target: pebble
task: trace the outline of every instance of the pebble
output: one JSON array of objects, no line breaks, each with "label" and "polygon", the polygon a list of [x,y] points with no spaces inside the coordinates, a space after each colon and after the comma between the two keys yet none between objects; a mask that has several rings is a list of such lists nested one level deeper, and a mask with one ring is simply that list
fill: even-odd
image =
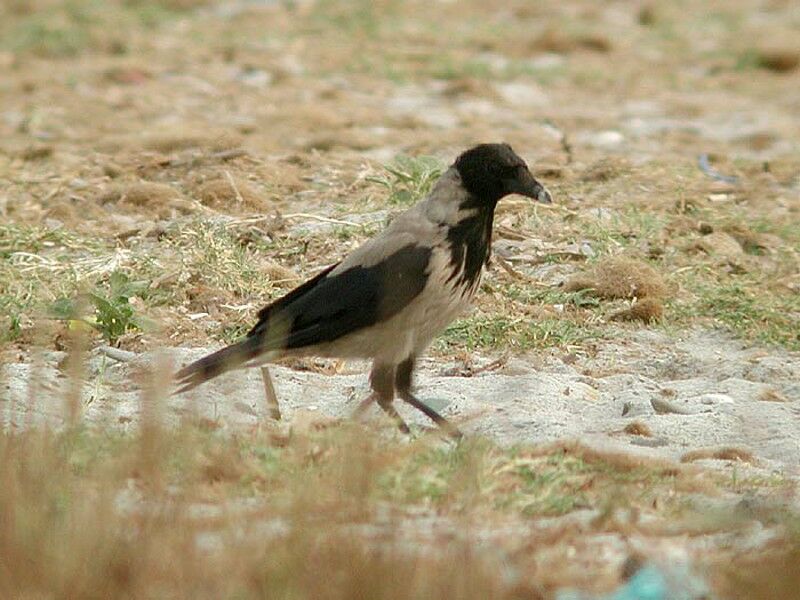
[{"label": "pebble", "polygon": [[688,415],[693,413],[662,398],[656,397],[655,398],[651,398],[650,403],[656,414],[677,414]]},{"label": "pebble", "polygon": [[614,130],[607,130],[605,131],[595,132],[588,136],[585,141],[588,145],[603,148],[611,148],[621,145],[625,139],[623,134]]},{"label": "pebble", "polygon": [[263,89],[269,86],[273,80],[272,74],[260,69],[252,68],[244,69],[235,76],[237,80],[250,87]]},{"label": "pebble", "polygon": [[700,402],[707,405],[720,404],[732,404],[736,401],[729,395],[721,393],[708,393],[700,396]]},{"label": "pebble", "polygon": [[549,101],[547,94],[538,86],[530,84],[514,82],[498,84],[495,87],[498,94],[509,104],[521,106],[545,106]]},{"label": "pebble", "polygon": [[562,67],[566,62],[566,58],[560,54],[548,52],[536,56],[528,62],[531,68],[539,70],[548,70]]}]

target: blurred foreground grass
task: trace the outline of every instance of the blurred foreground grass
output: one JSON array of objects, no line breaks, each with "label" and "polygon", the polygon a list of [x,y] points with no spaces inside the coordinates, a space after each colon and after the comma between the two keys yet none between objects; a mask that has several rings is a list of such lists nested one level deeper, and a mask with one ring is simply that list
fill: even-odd
[{"label": "blurred foreground grass", "polygon": [[[0,434],[0,598],[435,598],[548,598],[555,587],[567,585],[602,589],[615,584],[619,576],[612,568],[583,574],[569,556],[595,536],[636,535],[683,531],[695,536],[739,527],[735,514],[703,514],[689,499],[782,487],[781,482],[719,473],[589,449],[577,443],[504,448],[477,438],[455,445],[429,433],[410,442],[351,423],[297,419],[291,430],[266,423],[249,431],[225,432],[214,422],[186,420],[177,430],[162,430],[153,419],[157,397],[150,391],[142,423],[124,432],[92,429],[78,424],[61,431],[8,426]],[[707,574],[724,587],[737,579],[748,590],[765,584],[758,575],[764,564],[749,556],[750,566],[731,573],[708,556]],[[771,549],[766,558],[778,566],[797,549],[796,516],[774,514],[771,519],[789,523],[787,543]],[[553,517],[593,515],[559,525]],[[759,598],[767,596],[732,594],[732,598]],[[543,571],[541,556],[551,557]]]}]

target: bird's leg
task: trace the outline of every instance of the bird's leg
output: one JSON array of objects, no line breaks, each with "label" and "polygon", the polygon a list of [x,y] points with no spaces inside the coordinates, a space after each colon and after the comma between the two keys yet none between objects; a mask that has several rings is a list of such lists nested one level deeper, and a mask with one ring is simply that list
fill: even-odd
[{"label": "bird's leg", "polygon": [[275,389],[269,372],[267,366],[262,366],[260,369],[263,383],[267,406],[267,409],[271,417],[275,420],[281,420],[281,414]]},{"label": "bird's leg", "polygon": [[374,392],[378,404],[385,413],[396,422],[402,433],[410,433],[410,429],[397,411],[393,404],[394,396],[394,382],[395,370],[393,366],[376,365],[374,365],[370,375],[370,384]]},{"label": "bird's leg", "polygon": [[366,397],[359,404],[353,411],[350,418],[356,419],[360,418],[363,414],[369,407],[372,403],[376,401],[378,397],[377,393],[373,392]]},{"label": "bird's leg", "polygon": [[395,378],[395,387],[401,399],[422,412],[432,420],[443,430],[455,439],[461,439],[464,435],[458,428],[443,417],[435,410],[416,398],[411,391],[414,362],[414,358],[409,358],[397,367]]},{"label": "bird's leg", "polygon": [[373,402],[377,402],[380,407],[394,420],[398,423],[398,426],[402,432],[409,433],[410,431],[407,425],[402,419],[393,406],[394,388],[393,379],[394,373],[392,368],[380,366],[374,366],[370,376],[370,382],[373,392],[361,401],[352,414],[352,418],[357,419],[366,411]]}]

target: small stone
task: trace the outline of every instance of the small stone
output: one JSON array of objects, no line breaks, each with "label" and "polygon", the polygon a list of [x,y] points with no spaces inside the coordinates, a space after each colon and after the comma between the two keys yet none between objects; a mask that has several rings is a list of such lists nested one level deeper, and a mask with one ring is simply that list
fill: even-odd
[{"label": "small stone", "polygon": [[714,193],[708,195],[708,200],[715,203],[726,202],[732,198],[731,194],[723,193]]},{"label": "small stone", "polygon": [[589,145],[601,148],[612,148],[621,145],[625,139],[622,133],[612,130],[607,130],[592,134],[586,141]]},{"label": "small stone", "polygon": [[778,73],[787,73],[796,70],[800,65],[800,51],[796,48],[771,48],[762,50],[758,54],[758,58],[757,63],[760,68]]},{"label": "small stone", "polygon": [[700,402],[705,405],[722,404],[732,404],[736,401],[732,397],[726,394],[720,393],[710,393],[700,396]]},{"label": "small stone", "polygon": [[530,84],[512,82],[510,83],[497,84],[496,89],[497,93],[509,104],[521,106],[542,106],[548,103],[548,98],[544,91],[538,86]]},{"label": "small stone", "polygon": [[565,64],[566,60],[564,55],[553,52],[547,52],[538,55],[531,59],[528,64],[534,69],[541,70],[547,70],[559,68]]},{"label": "small stone", "polygon": [[236,79],[249,87],[260,89],[266,88],[273,82],[273,75],[261,69],[253,68],[246,68],[237,74]]},{"label": "small stone", "polygon": [[662,398],[656,398],[651,398],[650,403],[656,414],[675,414],[688,415],[693,413],[672,403]]}]

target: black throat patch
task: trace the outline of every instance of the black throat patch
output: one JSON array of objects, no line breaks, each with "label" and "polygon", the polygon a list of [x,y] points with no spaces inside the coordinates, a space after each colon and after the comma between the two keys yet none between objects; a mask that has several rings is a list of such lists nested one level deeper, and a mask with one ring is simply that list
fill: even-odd
[{"label": "black throat patch", "polygon": [[457,283],[471,287],[475,284],[479,277],[484,264],[488,263],[490,257],[494,207],[494,203],[488,204],[472,199],[462,204],[461,209],[474,209],[476,213],[449,227],[447,234],[447,239],[450,244],[451,254],[450,263],[453,270],[448,282],[456,278]]}]

